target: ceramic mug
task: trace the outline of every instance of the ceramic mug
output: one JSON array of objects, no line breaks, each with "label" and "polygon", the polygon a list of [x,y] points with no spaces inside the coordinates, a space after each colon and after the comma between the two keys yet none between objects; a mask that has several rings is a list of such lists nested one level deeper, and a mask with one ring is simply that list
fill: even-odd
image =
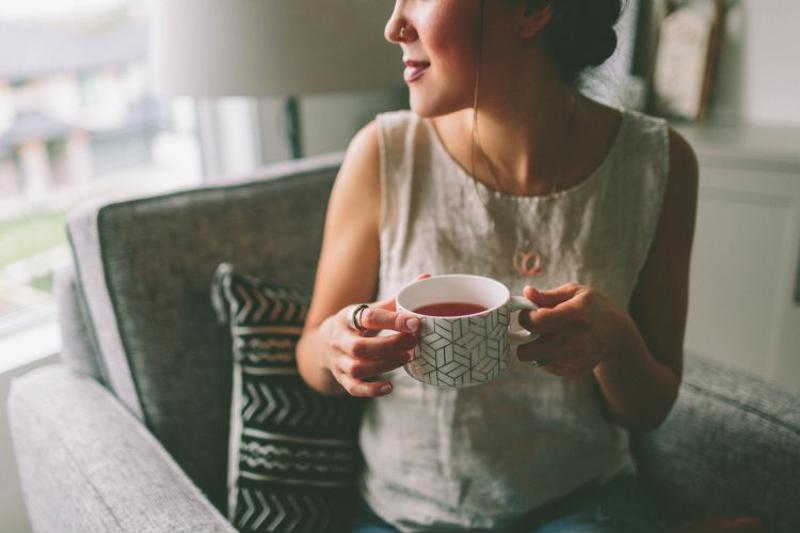
[{"label": "ceramic mug", "polygon": [[[488,277],[462,274],[436,276],[414,282],[404,287],[396,297],[397,310],[420,317],[419,341],[414,350],[414,358],[403,367],[412,378],[434,386],[454,388],[471,386],[488,382],[500,375],[506,369],[508,356],[512,348],[535,341],[539,336],[521,328],[510,327],[512,314],[524,310],[535,310],[538,306],[522,296],[511,295],[509,290],[503,283]],[[432,316],[415,311],[423,307],[438,304],[451,304],[455,302],[477,305],[485,309],[472,314],[457,316]]]}]

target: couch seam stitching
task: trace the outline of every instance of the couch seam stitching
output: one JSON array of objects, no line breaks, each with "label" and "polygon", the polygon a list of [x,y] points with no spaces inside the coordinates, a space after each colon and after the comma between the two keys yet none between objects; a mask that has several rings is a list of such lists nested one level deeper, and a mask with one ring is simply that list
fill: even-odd
[{"label": "couch seam stitching", "polygon": [[684,383],[687,388],[691,389],[694,393],[708,396],[721,402],[755,415],[784,429],[796,435],[800,436],[800,429],[783,421],[778,418],[763,411],[756,407],[747,404],[737,400],[712,391],[701,386],[685,381]]}]

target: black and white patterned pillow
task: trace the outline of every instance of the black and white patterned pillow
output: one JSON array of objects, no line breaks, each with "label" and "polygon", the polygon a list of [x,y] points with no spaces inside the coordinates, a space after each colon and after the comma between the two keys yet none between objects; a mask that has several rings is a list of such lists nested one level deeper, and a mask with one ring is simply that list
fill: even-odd
[{"label": "black and white patterned pillow", "polygon": [[361,462],[356,439],[362,403],[351,397],[334,398],[319,394],[308,387],[299,375],[294,352],[307,314],[309,298],[303,294],[236,272],[233,264],[221,263],[215,272],[212,285],[212,301],[219,322],[229,327],[233,343],[234,373],[231,418],[228,492],[229,496],[228,517],[239,531],[343,531],[353,509],[355,490],[354,479]]}]

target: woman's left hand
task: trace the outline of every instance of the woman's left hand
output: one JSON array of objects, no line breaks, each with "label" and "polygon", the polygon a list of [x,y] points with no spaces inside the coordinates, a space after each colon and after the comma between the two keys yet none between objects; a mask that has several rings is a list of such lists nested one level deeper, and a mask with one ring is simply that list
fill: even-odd
[{"label": "woman's left hand", "polygon": [[590,375],[597,365],[614,359],[620,352],[625,343],[624,339],[629,335],[631,326],[636,327],[627,311],[621,309],[605,295],[588,287],[573,283],[569,283],[553,289],[541,291],[529,286],[525,286],[524,296],[540,307],[534,311],[522,311],[519,316],[520,325],[528,330],[542,335],[537,341],[519,346],[517,355],[521,361],[535,362],[549,373],[573,379],[579,379]]}]

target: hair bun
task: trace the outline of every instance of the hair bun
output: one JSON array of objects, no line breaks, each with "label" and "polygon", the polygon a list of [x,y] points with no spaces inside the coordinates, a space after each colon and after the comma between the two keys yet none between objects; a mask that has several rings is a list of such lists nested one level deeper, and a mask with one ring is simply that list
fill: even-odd
[{"label": "hair bun", "polygon": [[589,0],[583,2],[581,12],[585,15],[587,19],[593,20],[595,25],[602,27],[615,25],[621,13],[623,3],[619,0]]},{"label": "hair bun", "polygon": [[551,47],[554,58],[566,80],[572,82],[587,67],[601,65],[613,54],[617,46],[617,36],[614,26],[619,18],[622,8],[622,0],[553,0],[554,15],[548,28]]},{"label": "hair bun", "polygon": [[592,38],[591,43],[587,42],[587,46],[584,49],[583,63],[587,66],[598,66],[605,62],[614,52],[617,46],[617,36],[616,32],[612,26],[608,26]]}]

